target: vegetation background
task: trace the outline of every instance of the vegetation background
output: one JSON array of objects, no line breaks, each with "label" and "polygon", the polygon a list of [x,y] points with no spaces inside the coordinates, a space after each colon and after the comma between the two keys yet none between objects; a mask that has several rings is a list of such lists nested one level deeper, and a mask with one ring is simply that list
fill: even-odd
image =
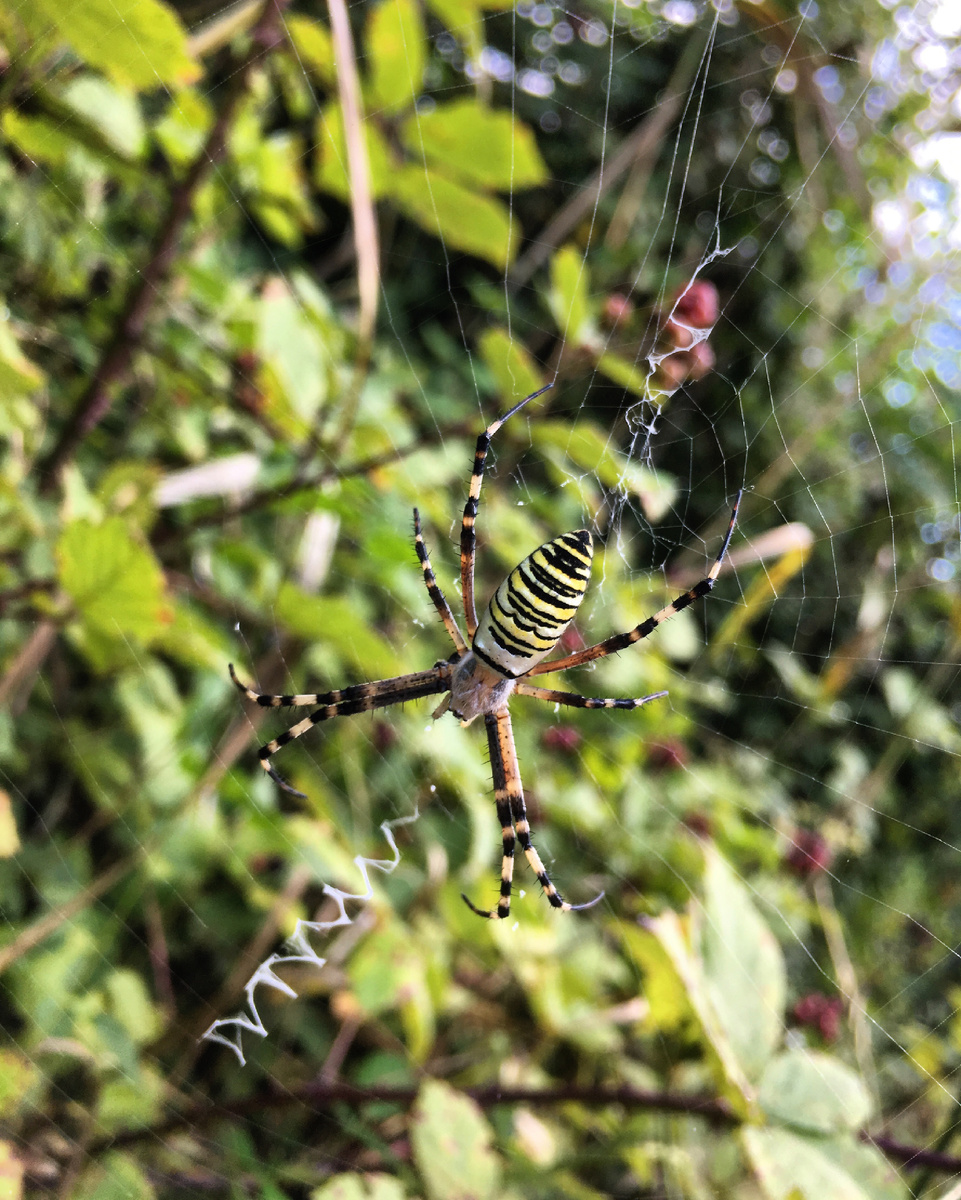
[{"label": "vegetation background", "polygon": [[[225,1195],[393,1200],[405,1197],[842,1197],[847,1200],[956,1195],[961,911],[959,593],[957,206],[948,175],[961,57],[951,4],[631,0],[505,5],[489,0],[164,5],[158,0],[0,0],[0,817],[2,1194],[114,1197]],[[426,703],[329,724],[285,752],[277,765],[308,797],[283,795],[257,768],[256,747],[285,723],[242,704],[226,664],[267,691],[321,689],[425,668],[449,652],[412,554],[411,506],[419,506],[442,584],[456,603],[456,540],[476,433],[511,401],[553,379],[555,387],[499,433],[481,505],[480,597],[536,544],[588,522],[599,536],[593,588],[577,627],[592,640],[631,626],[706,571],[738,488],[747,488],[729,563],[710,598],[633,651],[571,676],[564,685],[601,696],[669,690],[669,699],[631,713],[562,711],[518,699],[514,724],[539,848],[570,899],[606,898],[587,914],[554,914],[521,862],[511,923],[480,923],[459,897],[493,898],[500,847],[482,731],[428,718]],[[326,964],[297,961],[244,990],[302,919],[321,924],[355,918],[309,940]],[[364,893],[356,855],[395,864],[391,874],[368,868],[370,898],[340,903],[324,886]]]}]

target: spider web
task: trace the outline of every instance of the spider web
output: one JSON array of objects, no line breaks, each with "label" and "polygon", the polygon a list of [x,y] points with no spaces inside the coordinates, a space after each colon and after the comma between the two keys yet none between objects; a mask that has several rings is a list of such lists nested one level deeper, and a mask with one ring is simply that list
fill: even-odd
[{"label": "spider web", "polygon": [[[549,173],[545,200],[525,185],[505,191],[520,243],[497,281],[440,228],[434,247],[447,277],[446,295],[412,294],[424,238],[385,240],[379,308],[388,346],[357,406],[384,417],[384,435],[397,456],[381,486],[357,488],[346,475],[298,530],[298,584],[311,593],[365,585],[366,612],[402,671],[421,670],[445,650],[407,543],[410,503],[422,503],[437,577],[457,611],[456,541],[473,437],[510,400],[496,386],[534,362],[555,391],[510,422],[495,440],[479,516],[478,605],[537,543],[585,523],[598,538],[593,584],[576,627],[589,643],[634,624],[707,573],[739,488],[746,490],[731,555],[712,595],[634,650],[572,675],[566,685],[596,696],[671,691],[656,713],[569,713],[518,700],[512,707],[537,844],[562,893],[579,902],[605,884],[604,920],[630,920],[691,902],[692,834],[713,839],[784,948],[798,1041],[830,1045],[832,997],[846,1009],[850,1059],[895,1121],[927,1149],[957,1117],[955,1001],[959,836],[950,810],[961,738],[956,678],[961,512],[954,445],[959,369],[955,137],[958,31],[945,4],[872,9],[870,66],[849,61],[842,47],[858,14],[831,16],[808,0],[794,17],[774,24],[765,5],[619,2],[587,13],[541,2],[484,14],[485,46],[475,59],[453,33],[434,32],[437,63],[417,111],[435,112],[455,80],[472,84],[536,132]],[[317,884],[329,883],[340,911],[313,923],[316,932],[342,925],[355,860],[380,921],[398,899],[458,874],[479,903],[491,896],[500,851],[482,732],[430,719],[423,705],[324,727],[293,751],[320,833],[277,836]],[[256,1063],[269,1075],[286,1033],[305,1057],[312,1044],[258,1009],[254,981],[273,983],[277,936],[259,966],[218,1011],[262,1038]],[[334,650],[317,643],[269,691],[359,683],[339,627]],[[547,925],[535,884],[519,860],[511,929],[494,934],[507,955],[523,955]],[[368,874],[381,821],[402,822],[420,808],[384,897]],[[595,149],[593,177],[571,178],[550,147],[573,124]],[[616,156],[623,141],[673,99],[677,115],[625,169]],[[231,774],[252,805],[283,813],[269,783],[254,779],[253,741]],[[296,265],[259,231],[268,272],[307,313]],[[170,507],[219,488],[209,473],[172,473],[160,490]],[[406,391],[419,414],[424,450],[412,455],[390,389]],[[664,67],[663,89],[638,112],[638,62]],[[590,935],[592,915],[548,936],[554,957]],[[478,349],[492,327],[526,352],[519,360]],[[370,916],[349,949],[392,945]],[[236,457],[221,490],[232,493],[258,462]],[[619,990],[644,998],[645,974],[638,962]],[[253,660],[263,653],[238,610],[237,635]],[[478,974],[490,968],[486,950],[457,947]],[[791,124],[799,95],[817,135]],[[876,964],[903,957],[908,969],[885,979]],[[285,661],[285,621],[277,618],[275,651]],[[293,955],[323,965],[305,941]],[[894,124],[912,95],[918,111]]]}]

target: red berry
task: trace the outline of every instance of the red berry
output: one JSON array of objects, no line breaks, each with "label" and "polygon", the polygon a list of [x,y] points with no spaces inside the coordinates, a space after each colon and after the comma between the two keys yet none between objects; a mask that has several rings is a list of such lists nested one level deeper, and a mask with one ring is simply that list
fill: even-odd
[{"label": "red berry", "polygon": [[713,833],[713,823],[707,814],[700,812],[693,812],[686,815],[683,820],[684,826],[697,837],[703,839],[708,839],[712,837]]},{"label": "red berry", "polygon": [[622,293],[614,292],[607,296],[602,311],[602,317],[605,323],[611,326],[616,326],[624,324],[632,317],[635,310],[634,305],[630,298]]},{"label": "red berry", "polygon": [[816,831],[799,829],[794,832],[791,844],[785,853],[783,861],[787,867],[802,879],[806,879],[827,870],[830,866],[833,857],[830,846],[822,835]]},{"label": "red berry", "polygon": [[556,725],[545,730],[541,738],[541,745],[548,750],[556,750],[569,755],[574,754],[582,741],[582,735],[577,728],[567,725]]},{"label": "red berry", "polygon": [[687,765],[688,755],[686,746],[680,741],[671,739],[660,742],[649,743],[647,747],[647,763],[654,770],[664,770],[681,768]]},{"label": "red berry", "polygon": [[675,319],[695,328],[703,329],[712,327],[717,321],[719,314],[719,299],[717,289],[713,283],[703,280],[695,280],[679,291],[672,314]]},{"label": "red berry", "polygon": [[822,993],[815,992],[804,996],[794,1004],[793,1015],[798,1024],[817,1030],[823,1040],[830,1043],[836,1040],[840,1032],[840,1021],[843,1014],[844,1004],[840,997],[830,997]]},{"label": "red berry", "polygon": [[586,643],[583,637],[576,627],[572,626],[568,626],[560,637],[558,644],[559,648],[568,653],[574,653],[578,652],[586,647]]},{"label": "red berry", "polygon": [[713,369],[715,362],[715,356],[709,344],[705,341],[696,344],[688,351],[686,356],[689,364],[688,378],[693,381],[701,379]]}]

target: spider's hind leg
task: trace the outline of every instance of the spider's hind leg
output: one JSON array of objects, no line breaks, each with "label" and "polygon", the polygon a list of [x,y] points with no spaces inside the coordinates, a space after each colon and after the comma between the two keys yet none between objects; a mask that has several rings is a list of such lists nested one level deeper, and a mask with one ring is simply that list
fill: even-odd
[{"label": "spider's hind leg", "polygon": [[515,835],[550,904],[563,911],[578,911],[598,903],[603,897],[603,893],[585,904],[573,905],[564,900],[553,884],[532,842],[510,719],[507,707],[485,717],[498,812],[504,834],[504,856],[502,868],[501,895],[497,909],[488,911],[480,910],[464,897],[472,911],[489,918],[503,918],[509,916]]},{"label": "spider's hind leg", "polygon": [[516,840],[512,820],[512,810],[510,800],[502,791],[498,791],[496,799],[498,817],[502,827],[503,851],[500,888],[500,895],[496,909],[490,910],[483,910],[474,905],[467,896],[462,893],[462,898],[473,913],[485,919],[504,919],[509,916]]},{"label": "spider's hind leg", "polygon": [[575,905],[565,901],[553,884],[531,839],[529,823],[527,819],[523,793],[519,792],[517,796],[512,798],[512,813],[517,839],[550,904],[561,911],[580,911],[594,906],[604,898],[605,892],[601,892],[590,901]]}]

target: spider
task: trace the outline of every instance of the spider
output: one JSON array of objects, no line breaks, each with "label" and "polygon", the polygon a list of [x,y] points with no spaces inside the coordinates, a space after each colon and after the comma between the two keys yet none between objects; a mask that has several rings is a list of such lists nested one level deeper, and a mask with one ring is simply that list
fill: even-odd
[{"label": "spider", "polygon": [[527,681],[541,674],[567,670],[613,654],[650,635],[660,624],[712,590],[734,531],[741,496],[739,492],[721,548],[707,576],[637,627],[562,658],[545,661],[576,613],[588,585],[593,551],[591,533],[583,528],[543,544],[514,568],[498,588],[479,622],[474,601],[475,525],[487,454],[494,435],[510,417],[548,389],[549,385],[524,398],[486,428],[478,438],[460,536],[460,572],[468,645],[435,578],[421,530],[418,509],[414,509],[414,542],[428,594],[456,648],[454,654],[427,670],[319,694],[273,695],[259,693],[244,685],[229,665],[231,680],[247,698],[264,707],[316,707],[316,711],[258,750],[261,766],[283,790],[304,797],[276,773],[269,760],[284,746],[328,718],[364,712],[439,693],[449,693],[433,713],[436,719],[449,710],[466,726],[482,715],[486,727],[498,818],[502,828],[503,850],[499,901],[491,911],[478,908],[464,895],[466,905],[481,918],[498,919],[509,917],[516,841],[520,844],[551,906],[564,911],[580,911],[597,903],[604,893],[583,904],[568,904],[555,889],[532,842],[508,705],[512,693],[577,708],[635,709],[667,694],[663,691],[638,698],[597,698],[535,686]]}]

